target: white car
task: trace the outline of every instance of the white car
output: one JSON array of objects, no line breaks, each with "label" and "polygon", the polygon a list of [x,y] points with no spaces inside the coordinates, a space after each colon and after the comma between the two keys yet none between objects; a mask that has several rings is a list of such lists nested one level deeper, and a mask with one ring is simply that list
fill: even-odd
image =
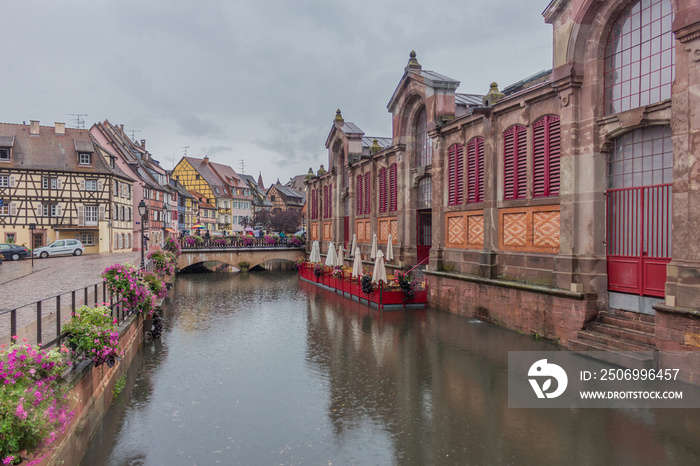
[{"label": "white car", "polygon": [[64,240],[57,240],[47,246],[34,249],[33,254],[34,257],[46,258],[50,256],[65,255],[71,255],[79,256],[84,253],[84,247],[80,241],[75,239],[66,239]]}]

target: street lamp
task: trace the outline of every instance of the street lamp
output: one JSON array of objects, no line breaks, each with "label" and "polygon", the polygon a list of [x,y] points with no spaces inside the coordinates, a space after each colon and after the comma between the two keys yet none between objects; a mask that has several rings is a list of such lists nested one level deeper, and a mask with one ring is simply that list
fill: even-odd
[{"label": "street lamp", "polygon": [[142,198],[138,206],[138,210],[141,217],[141,262],[140,266],[141,270],[145,269],[144,250],[146,243],[144,233],[144,228],[147,217],[148,209],[146,204]]}]

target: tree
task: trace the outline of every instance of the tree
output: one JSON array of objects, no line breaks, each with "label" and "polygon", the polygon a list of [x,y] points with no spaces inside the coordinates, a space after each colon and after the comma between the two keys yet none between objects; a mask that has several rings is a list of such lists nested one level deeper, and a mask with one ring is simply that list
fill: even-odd
[{"label": "tree", "polygon": [[301,210],[291,210],[289,209],[285,211],[273,211],[270,216],[270,227],[276,231],[283,231],[292,233],[297,231],[301,222]]}]

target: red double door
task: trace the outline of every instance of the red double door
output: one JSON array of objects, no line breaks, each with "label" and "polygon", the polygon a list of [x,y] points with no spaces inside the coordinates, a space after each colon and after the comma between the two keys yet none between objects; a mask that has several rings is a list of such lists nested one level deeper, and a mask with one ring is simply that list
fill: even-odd
[{"label": "red double door", "polygon": [[607,222],[606,242],[607,256],[608,290],[613,291],[658,297],[665,297],[666,266],[671,259],[671,236],[672,212],[671,208],[672,192],[670,183],[661,185],[607,190],[606,194]]}]

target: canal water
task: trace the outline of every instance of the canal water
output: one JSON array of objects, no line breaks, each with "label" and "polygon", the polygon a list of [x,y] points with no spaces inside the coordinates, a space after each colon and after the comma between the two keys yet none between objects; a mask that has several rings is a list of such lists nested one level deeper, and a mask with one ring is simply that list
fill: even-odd
[{"label": "canal water", "polygon": [[483,323],[432,310],[380,313],[300,282],[294,273],[264,272],[245,274],[180,275],[165,306],[165,329],[161,340],[145,343],[127,376],[126,386],[113,402],[81,465],[414,465],[583,464],[587,465],[700,464],[700,416],[697,410],[511,409],[507,400],[507,351],[556,349],[549,344]]}]

